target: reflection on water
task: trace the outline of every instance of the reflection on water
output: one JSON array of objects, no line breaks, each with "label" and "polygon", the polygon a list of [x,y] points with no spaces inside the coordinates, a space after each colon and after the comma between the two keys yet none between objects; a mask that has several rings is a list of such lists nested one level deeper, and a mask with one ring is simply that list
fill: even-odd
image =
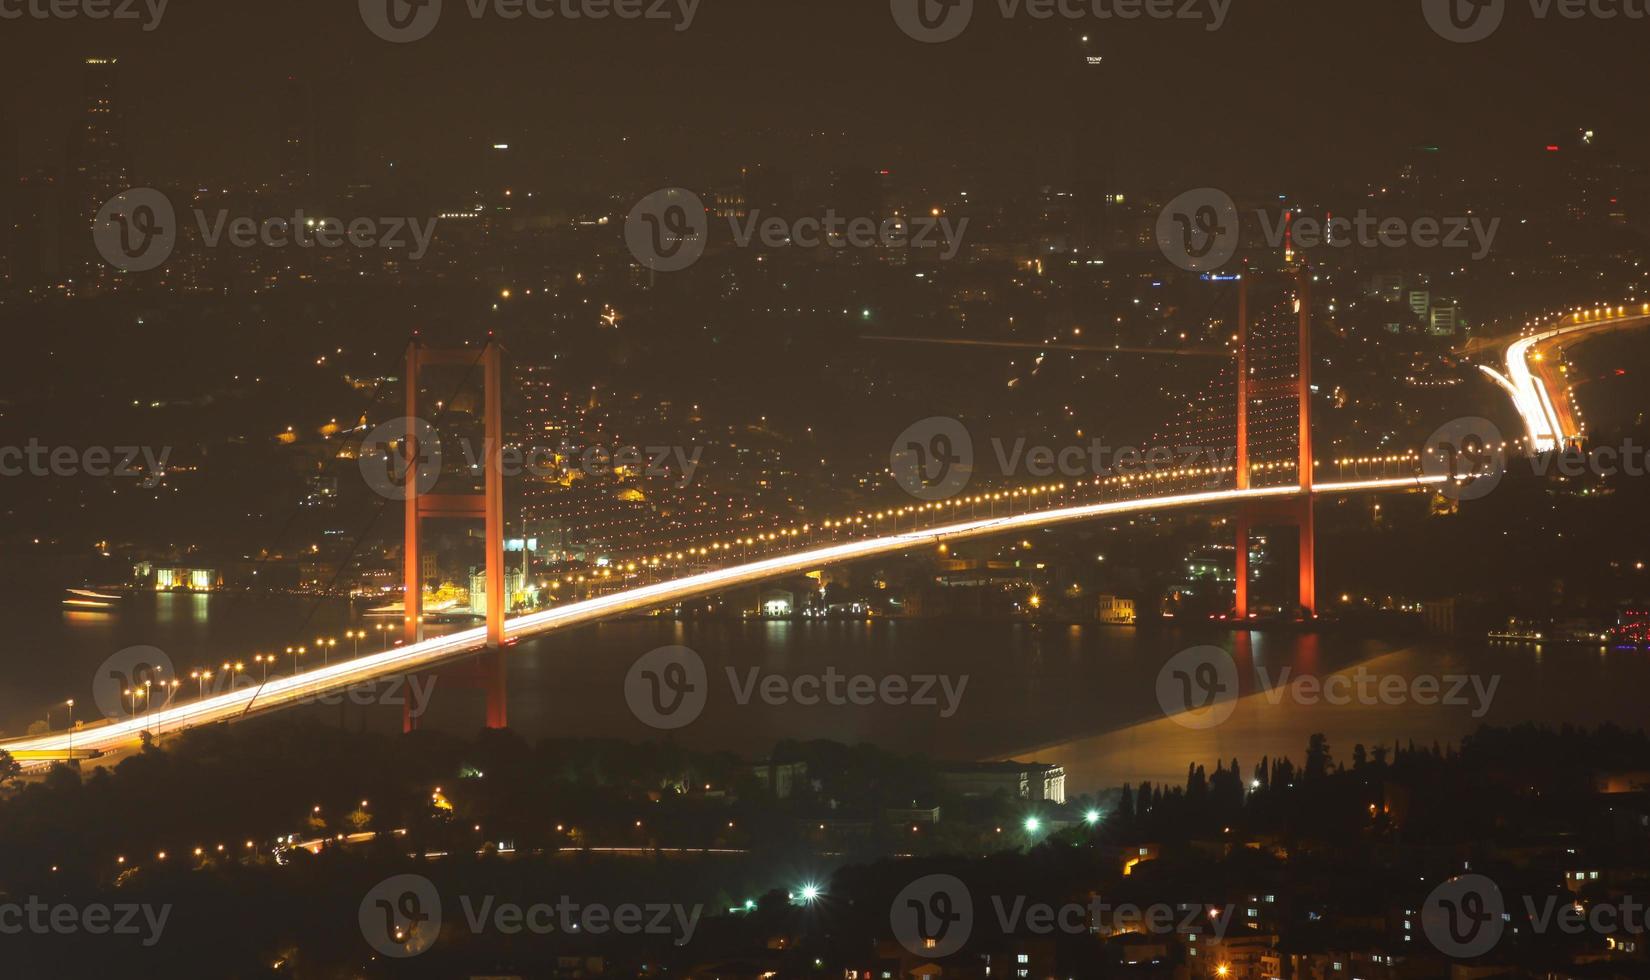
[{"label": "reflection on water", "polygon": [[208,619],[209,605],[213,600],[212,596],[199,593],[158,593],[154,596],[155,606],[155,622],[160,627],[204,627]]},{"label": "reflection on water", "polygon": [[[1308,704],[1259,692],[1255,676],[1347,674],[1357,669],[1404,677],[1462,673],[1496,681],[1485,722],[1641,722],[1636,697],[1650,679],[1650,656],[1636,652],[1434,641],[1401,644],[1346,636],[1231,632],[1195,627],[1161,629],[948,621],[798,622],[641,619],[608,623],[524,640],[510,656],[511,725],[527,737],[668,738],[689,746],[761,756],[782,738],[873,742],[888,748],[956,759],[1015,756],[1063,764],[1073,792],[1143,780],[1182,780],[1188,763],[1238,759],[1247,770],[1263,755],[1301,757],[1310,734],[1323,731],[1339,758],[1349,759],[1354,744],[1450,741],[1480,724],[1467,707],[1417,704]],[[357,626],[344,603],[285,598],[166,594],[129,597],[110,613],[58,609],[51,597],[12,606],[3,653],[6,684],[0,687],[0,723],[14,735],[70,696],[89,705],[92,672],[125,645],[152,644],[165,650],[182,676],[230,657],[243,660]],[[1196,731],[1163,717],[1156,693],[1159,670],[1179,650],[1209,642],[1231,650],[1245,693],[1228,722]],[[626,673],[642,653],[676,643],[694,648],[705,662],[709,690],[703,714],[687,727],[662,733],[637,720],[623,697]],[[789,682],[808,676],[907,677],[912,693],[928,678],[935,704],[795,703]],[[468,734],[480,725],[480,693],[438,683],[426,726]],[[377,707],[312,713],[316,722],[394,731],[400,720],[398,708]],[[738,700],[756,670],[756,679],[781,678],[782,698]],[[936,680],[941,677],[962,695],[949,717]]]},{"label": "reflection on water", "polygon": [[[1404,693],[1395,698],[1347,698],[1337,705],[1322,697],[1302,699],[1278,692],[1251,691],[1238,701],[1229,720],[1204,731],[1161,717],[1086,737],[1069,738],[1035,747],[1036,759],[1066,766],[1071,785],[1087,788],[1113,786],[1125,781],[1183,782],[1189,761],[1207,766],[1237,758],[1246,772],[1263,757],[1289,756],[1299,765],[1311,734],[1326,734],[1336,761],[1350,763],[1356,745],[1449,743],[1473,732],[1482,724],[1509,725],[1525,722],[1589,725],[1612,722],[1636,728],[1644,724],[1641,693],[1650,678],[1650,655],[1637,651],[1504,644],[1484,645],[1425,643],[1391,651],[1350,668],[1331,671],[1353,683],[1356,671],[1404,680]],[[1425,678],[1441,680],[1434,695]]]}]

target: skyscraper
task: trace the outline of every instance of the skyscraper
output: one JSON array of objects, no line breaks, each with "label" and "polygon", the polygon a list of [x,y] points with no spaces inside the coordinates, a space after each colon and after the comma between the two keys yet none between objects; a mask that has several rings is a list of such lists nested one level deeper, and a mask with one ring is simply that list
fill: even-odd
[{"label": "skyscraper", "polygon": [[131,186],[131,172],[124,135],[124,119],[119,90],[118,59],[94,57],[83,61],[82,79],[84,96],[82,110],[72,129],[68,145],[68,179],[71,216],[85,231],[107,200]]},{"label": "skyscraper", "polygon": [[1086,35],[1078,39],[1076,52],[1065,54],[1074,91],[1077,115],[1072,126],[1074,172],[1072,178],[1075,208],[1074,244],[1090,256],[1102,254],[1116,244],[1112,239],[1111,207],[1115,198],[1115,160],[1110,102],[1117,95],[1105,89],[1104,58],[1096,42]]},{"label": "skyscraper", "polygon": [[290,194],[300,194],[310,187],[314,173],[314,150],[315,138],[310,88],[306,83],[293,75],[286,79],[282,92],[279,118],[280,132],[280,145],[278,153],[279,177],[279,189]]},{"label": "skyscraper", "polygon": [[[66,165],[61,190],[61,206],[59,214],[62,272],[69,277],[102,281],[114,271],[97,256],[91,233],[93,222],[105,203],[133,185],[125,134],[124,108],[121,101],[119,64],[116,58],[88,57],[82,61],[82,105],[66,141]],[[50,195],[50,182],[45,182],[31,195],[37,198]]]}]

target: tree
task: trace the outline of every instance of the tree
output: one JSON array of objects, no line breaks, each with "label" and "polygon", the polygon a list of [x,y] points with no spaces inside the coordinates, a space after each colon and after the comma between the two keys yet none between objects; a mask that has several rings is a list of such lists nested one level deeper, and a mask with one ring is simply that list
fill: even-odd
[{"label": "tree", "polygon": [[0,748],[0,786],[4,786],[17,778],[22,773],[22,766],[6,751]]},{"label": "tree", "polygon": [[1310,780],[1320,778],[1329,774],[1332,763],[1331,749],[1325,735],[1315,732],[1310,739],[1304,770],[1304,778]]},{"label": "tree", "polygon": [[1207,777],[1205,768],[1194,763],[1189,766],[1187,789],[1187,798],[1195,802],[1200,801],[1205,797],[1207,790]]}]

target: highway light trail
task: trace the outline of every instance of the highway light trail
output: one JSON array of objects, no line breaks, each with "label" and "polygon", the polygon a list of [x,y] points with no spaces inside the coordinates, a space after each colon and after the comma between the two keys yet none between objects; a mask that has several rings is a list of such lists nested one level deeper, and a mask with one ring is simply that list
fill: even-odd
[{"label": "highway light trail", "polygon": [[1509,390],[1515,407],[1525,424],[1529,443],[1534,452],[1545,452],[1559,447],[1579,433],[1565,432],[1548,389],[1530,370],[1529,359],[1532,348],[1541,343],[1562,336],[1599,329],[1630,326],[1650,319],[1641,315],[1608,317],[1608,310],[1598,314],[1599,319],[1587,320],[1533,334],[1513,342],[1507,349],[1505,378],[1487,367],[1482,369]]},{"label": "highway light trail", "polygon": [[[572,603],[510,619],[506,624],[507,637],[517,639],[626,613],[636,612],[817,567],[959,540],[1110,516],[1130,515],[1252,499],[1296,496],[1302,491],[1297,485],[1243,489],[1234,489],[1086,504],[1007,516],[978,519],[820,547],[705,572]],[[131,745],[144,730],[160,735],[195,726],[223,722],[300,703],[354,685],[431,668],[484,649],[486,628],[477,627],[289,676],[75,732],[71,739],[76,751],[105,750]],[[1326,495],[1421,488],[1445,482],[1446,476],[1421,476],[1316,484],[1314,492]],[[0,742],[0,747],[15,754],[67,753],[71,736],[64,733]]]}]

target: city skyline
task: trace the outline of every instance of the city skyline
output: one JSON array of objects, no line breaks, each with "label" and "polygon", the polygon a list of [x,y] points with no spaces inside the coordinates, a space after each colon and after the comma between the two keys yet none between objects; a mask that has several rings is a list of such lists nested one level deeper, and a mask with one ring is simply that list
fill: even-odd
[{"label": "city skyline", "polygon": [[1644,730],[1650,644],[1650,148],[1635,71],[1650,13],[1639,0],[1426,0],[1334,7],[1240,6],[1225,0],[898,0],[844,8],[673,0],[392,0],[206,8],[151,0],[1,0],[0,105],[0,615],[0,973],[49,980],[106,975],[306,980],[386,977],[1067,980],[1637,980],[1650,975],[1650,738]]}]

